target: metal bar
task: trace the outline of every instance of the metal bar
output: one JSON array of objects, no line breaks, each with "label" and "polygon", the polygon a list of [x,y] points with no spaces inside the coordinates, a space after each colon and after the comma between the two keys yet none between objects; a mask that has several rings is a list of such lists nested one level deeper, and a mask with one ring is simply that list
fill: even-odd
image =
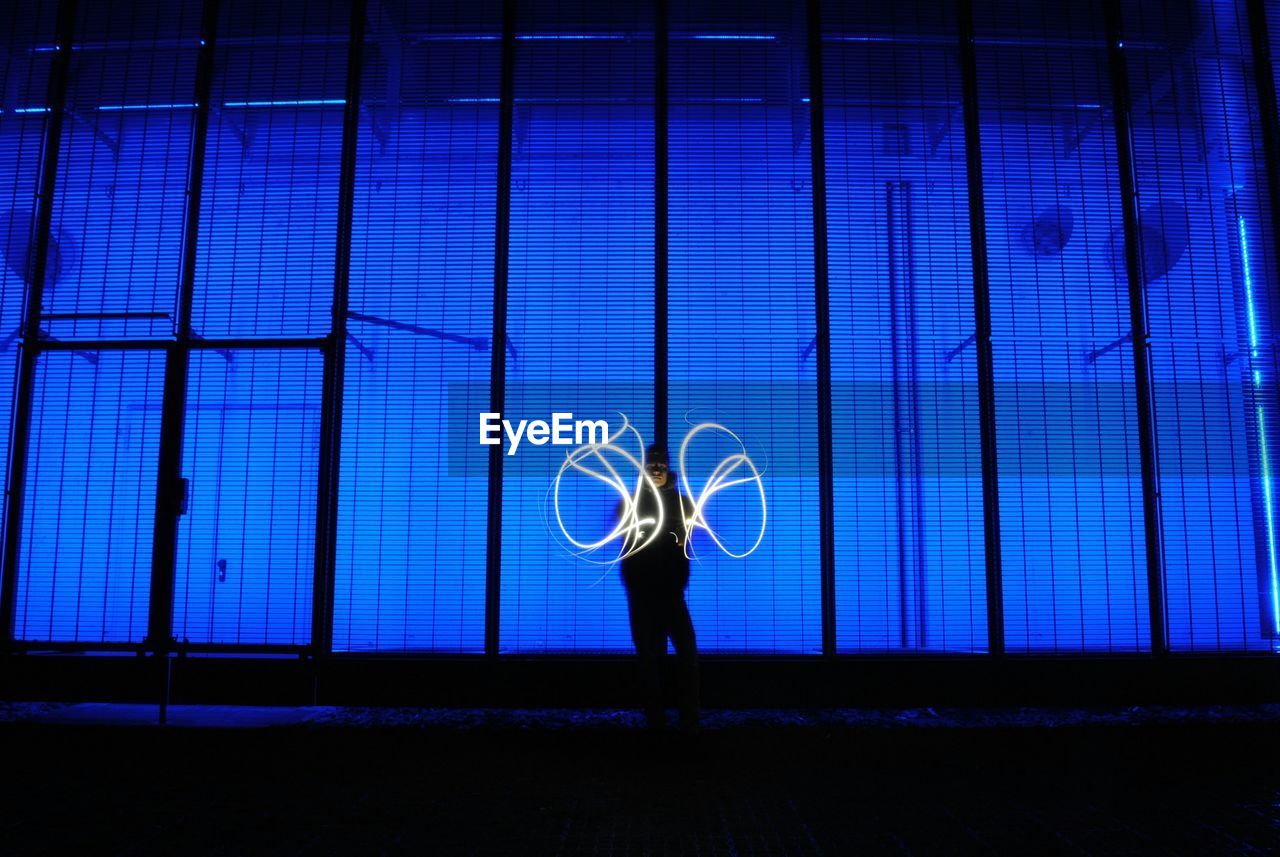
[{"label": "metal bar", "polygon": [[116,320],[139,319],[172,319],[172,314],[168,312],[142,312],[112,311],[114,312],[60,313],[46,313],[41,316],[41,321],[84,320]]},{"label": "metal bar", "polygon": [[919,371],[919,331],[916,308],[912,192],[912,183],[906,180],[897,182],[901,203],[899,207],[901,239],[903,283],[904,319],[908,339],[907,388],[906,392],[910,417],[909,446],[912,485],[913,513],[915,600],[916,624],[916,645],[923,648],[928,645],[927,582],[927,557],[924,512],[925,505],[924,486],[922,477],[923,457],[921,430]]},{"label": "metal bar", "polygon": [[957,346],[951,349],[944,354],[944,362],[950,362],[953,360],[968,346],[976,342],[976,334],[971,334]]},{"label": "metal bar", "polygon": [[[299,36],[282,35],[227,37],[221,40],[224,47],[294,47],[324,44],[346,44],[346,40],[336,36],[313,35]],[[823,42],[953,46],[952,42],[944,38],[925,35],[905,35],[880,32],[829,34],[823,37]],[[1081,38],[1022,36],[978,39],[977,44],[985,46],[1025,48],[1033,47],[1071,50],[1096,47],[1096,43]],[[152,48],[172,48],[191,47],[190,39],[152,39],[135,41],[104,41],[81,43],[73,47],[75,51],[135,50],[140,46]],[[497,41],[499,37],[486,33],[427,33],[407,31],[398,37],[406,46],[434,42],[474,42]],[[599,33],[580,33],[575,41],[619,41],[624,40],[645,41],[645,34]],[[1133,50],[1164,51],[1167,46],[1161,42],[1133,42]],[[707,37],[705,33],[679,32],[671,35],[672,40],[697,40]],[[756,41],[763,47],[778,43],[775,34],[768,33],[769,38],[744,38],[740,41]],[[52,52],[52,45],[41,45],[28,53]],[[366,36],[367,43],[376,46],[379,40],[374,36]],[[520,41],[537,39],[534,35],[521,36]]]},{"label": "metal bar", "polygon": [[5,524],[3,566],[0,570],[0,646],[13,640],[17,572],[20,544],[27,458],[29,448],[36,364],[42,346],[40,332],[44,280],[46,276],[53,205],[77,5],[76,0],[62,0],[58,8],[56,26],[57,51],[51,64],[46,97],[49,108],[46,120],[35,220],[35,244],[23,322],[13,423]]},{"label": "metal bar", "polygon": [[[195,283],[200,207],[209,119],[218,15],[218,0],[205,0],[197,55],[194,100],[198,104],[193,127],[183,231],[179,299],[174,342],[168,345],[161,419],[148,631],[145,646],[167,662],[174,645],[172,634],[172,616],[178,528],[182,505],[181,464],[190,356],[192,344],[191,321]],[[168,665],[163,671],[167,688]]]},{"label": "metal bar", "polygon": [[[13,650],[30,653],[51,652],[63,653],[84,652],[130,652],[144,655],[146,651],[144,643],[44,641],[23,640],[14,642]],[[266,644],[178,643],[174,644],[173,650],[174,654],[185,653],[270,654],[305,654],[309,647],[300,645]]]},{"label": "metal bar", "polygon": [[476,350],[486,350],[489,344],[488,340],[482,337],[470,337],[429,328],[414,324],[392,320],[357,312],[349,311],[346,318],[371,324],[427,336],[443,340],[467,345]]},{"label": "metal bar", "polygon": [[[492,343],[508,343],[507,324],[513,127],[514,113],[514,72],[516,0],[503,0],[500,72],[497,184],[496,188],[493,324]],[[488,485],[485,621],[485,655],[497,656],[499,645],[501,546],[501,523],[503,455],[500,445],[490,446]],[[491,371],[490,412],[502,412],[505,397],[506,350],[494,347],[491,351]]]},{"label": "metal bar", "polygon": [[961,0],[958,4],[958,43],[964,107],[964,131],[974,302],[975,331],[973,338],[976,351],[983,506],[988,640],[988,653],[997,657],[1004,655],[1005,649],[996,433],[995,388],[989,284],[989,272],[981,150],[976,55],[972,0]]},{"label": "metal bar", "polygon": [[665,447],[669,441],[669,354],[668,350],[669,276],[669,51],[668,37],[669,28],[667,0],[655,0],[654,7],[654,259],[654,391],[653,441]]},{"label": "metal bar", "polygon": [[40,352],[119,351],[142,350],[160,351],[170,347],[174,344],[171,339],[158,340],[154,339],[128,340],[61,340],[44,336],[40,342]]},{"label": "metal bar", "polygon": [[1086,357],[1087,362],[1092,363],[1124,344],[1132,341],[1132,332],[1123,335],[1103,346],[1088,353]]},{"label": "metal bar", "polygon": [[352,231],[354,204],[366,7],[365,0],[352,0],[347,62],[347,73],[338,183],[338,202],[332,315],[328,346],[325,350],[322,386],[316,546],[314,563],[311,647],[314,657],[323,657],[331,650],[334,585],[336,566],[341,428],[349,298]]},{"label": "metal bar", "polygon": [[348,341],[354,344],[366,361],[373,362],[375,358],[375,354],[373,350],[364,344],[364,343],[348,330],[346,336]]},{"label": "metal bar", "polygon": [[[327,338],[283,339],[251,339],[241,338],[204,340],[193,334],[185,346],[191,350],[205,350],[230,351],[247,349],[280,350],[301,348],[322,349],[327,346]],[[113,351],[174,349],[178,343],[172,339],[102,340],[80,339],[59,340],[45,337],[41,342],[40,351]]]},{"label": "metal bar", "polygon": [[914,306],[914,269],[911,251],[911,185],[909,181],[887,181],[885,185],[886,241],[891,340],[891,362],[895,464],[895,491],[899,582],[899,634],[901,647],[923,646],[926,640],[924,523],[923,518],[923,488],[920,477],[921,456],[919,398],[917,378],[918,338]]},{"label": "metal bar", "polygon": [[1167,652],[1164,607],[1160,498],[1156,467],[1156,444],[1145,287],[1131,124],[1131,104],[1119,0],[1106,0],[1104,11],[1120,191],[1134,358],[1138,436],[1141,474],[1151,641],[1152,653],[1162,655]]},{"label": "metal bar", "polygon": [[34,641],[30,640],[15,640],[10,645],[11,650],[15,652],[29,653],[54,652],[58,653],[71,652],[128,652],[141,654],[143,644],[137,643],[103,642]]},{"label": "metal bar", "polygon": [[823,66],[820,0],[807,0],[807,54],[809,78],[811,162],[814,250],[814,288],[817,362],[816,369],[819,484],[819,512],[822,650],[825,656],[834,657],[836,653],[834,492],[834,452],[831,377],[831,348],[826,187]]},{"label": "metal bar", "polygon": [[900,378],[899,332],[901,325],[898,308],[899,298],[898,292],[899,280],[897,253],[897,232],[894,182],[885,182],[885,235],[887,254],[887,272],[890,342],[890,353],[893,415],[892,419],[895,472],[894,484],[895,498],[895,521],[898,580],[899,647],[907,649],[909,642],[907,579],[909,572],[906,538],[907,532],[903,442],[904,438],[903,412],[901,400],[904,386]]}]

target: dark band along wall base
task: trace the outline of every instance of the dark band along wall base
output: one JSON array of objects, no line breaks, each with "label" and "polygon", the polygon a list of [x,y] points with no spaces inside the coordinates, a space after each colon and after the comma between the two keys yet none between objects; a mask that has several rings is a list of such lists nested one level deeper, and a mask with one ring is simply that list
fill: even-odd
[{"label": "dark band along wall base", "polygon": [[[547,494],[562,454],[479,447],[472,422],[484,411],[537,420],[552,410],[630,421],[644,439],[677,448],[693,424],[713,420],[737,431],[764,472],[766,535],[748,558],[731,558],[699,534],[688,598],[703,653],[781,655],[1273,652],[1280,620],[1277,501],[1277,169],[1274,47],[1280,11],[1262,0],[855,4],[838,2],[589,4],[578,0],[350,3],[34,3],[1,12],[0,163],[0,416],[10,429],[0,606],[6,638],[21,645],[184,646],[277,651],[520,655],[628,653],[632,645],[618,571],[567,550]],[[582,537],[609,532],[615,499],[604,486],[572,480],[560,495],[561,521]],[[708,521],[729,545],[749,545],[761,510],[753,494],[730,490],[707,506]],[[724,450],[694,445],[685,478],[704,480]]]}]

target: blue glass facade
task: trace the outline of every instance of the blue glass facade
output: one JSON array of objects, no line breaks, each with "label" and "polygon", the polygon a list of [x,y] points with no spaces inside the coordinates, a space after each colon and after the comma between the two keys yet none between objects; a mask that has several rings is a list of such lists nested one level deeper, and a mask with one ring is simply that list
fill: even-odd
[{"label": "blue glass facade", "polygon": [[[2,626],[23,644],[140,645],[158,626],[190,645],[372,652],[579,654],[631,651],[626,602],[616,567],[568,550],[555,518],[584,539],[610,532],[615,497],[590,480],[566,480],[556,508],[550,493],[565,450],[527,446],[495,465],[475,431],[482,411],[535,420],[559,411],[628,419],[647,443],[664,429],[674,456],[691,425],[711,420],[736,431],[763,472],[764,502],[739,487],[708,504],[707,520],[728,546],[760,546],[741,559],[697,535],[688,599],[702,652],[788,655],[922,653],[1098,653],[1274,651],[1280,621],[1277,241],[1263,129],[1277,108],[1260,100],[1252,28],[1265,24],[1280,55],[1280,6],[1239,1],[973,2],[971,12],[932,2],[600,4],[563,0],[325,3],[121,0],[60,6],[51,0],[0,12],[0,420],[7,441]],[[731,449],[694,443],[685,476],[697,485]],[[178,465],[164,464],[165,427],[181,426]],[[155,581],[174,598],[165,616],[152,603]],[[995,418],[985,435],[979,417],[987,394]],[[960,61],[970,31],[973,67]]]}]

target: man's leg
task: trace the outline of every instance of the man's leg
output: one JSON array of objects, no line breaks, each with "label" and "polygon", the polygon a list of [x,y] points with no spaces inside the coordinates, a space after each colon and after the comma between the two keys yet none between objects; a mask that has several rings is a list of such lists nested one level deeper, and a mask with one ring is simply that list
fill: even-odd
[{"label": "man's leg", "polygon": [[696,639],[693,624],[682,592],[677,592],[668,605],[668,623],[671,639],[675,649],[679,668],[680,690],[680,714],[681,726],[692,729],[698,725],[700,714],[700,694]]},{"label": "man's leg", "polygon": [[666,650],[666,633],[660,606],[650,593],[640,588],[628,588],[627,592],[631,632],[638,659],[641,689],[644,700],[644,712],[648,727],[656,728],[665,724],[665,714],[662,706],[661,685],[661,663]]}]

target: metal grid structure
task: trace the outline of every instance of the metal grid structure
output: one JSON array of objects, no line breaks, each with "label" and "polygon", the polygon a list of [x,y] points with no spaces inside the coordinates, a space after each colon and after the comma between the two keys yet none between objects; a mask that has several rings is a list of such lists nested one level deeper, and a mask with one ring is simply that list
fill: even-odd
[{"label": "metal grid structure", "polygon": [[[528,361],[514,319],[547,239],[529,193],[547,178],[519,159],[573,145],[583,107],[558,108],[544,87],[582,87],[582,102],[635,119],[627,151],[651,172],[627,178],[651,187],[635,271],[652,285],[652,387],[647,429],[669,440],[700,362],[694,306],[721,299],[746,326],[717,347],[777,333],[769,291],[702,286],[690,199],[706,191],[722,203],[741,252],[778,224],[750,224],[774,159],[795,161],[793,244],[777,252],[803,267],[798,308],[814,335],[789,376],[800,416],[814,418],[813,469],[796,480],[794,554],[809,573],[795,609],[814,618],[709,648],[773,653],[942,652],[990,653],[1271,651],[1278,632],[1274,438],[1276,260],[1280,245],[1280,140],[1268,28],[1280,30],[1280,14],[1260,1],[1208,4],[1217,53],[1178,42],[1187,66],[1167,60],[1185,22],[1147,2],[1080,3],[1077,17],[1055,18],[1048,4],[960,3],[954,20],[920,8],[885,25],[817,0],[782,8],[655,7],[619,25],[574,4],[482,3],[417,33],[394,32],[386,4],[334,2],[286,33],[270,10],[211,0],[176,25],[179,39],[134,35],[174,55],[167,84],[155,84],[156,69],[116,71],[91,57],[109,48],[112,10],[137,27],[141,5],[58,2],[12,24],[13,44],[35,58],[8,88],[2,122],[41,125],[35,209],[11,209],[7,249],[21,239],[22,319],[5,350],[17,354],[0,597],[0,635],[10,647],[304,653],[364,650],[469,653],[614,650],[627,644],[604,628],[562,645],[503,637],[520,622],[521,582],[505,577],[522,548],[502,527],[520,487],[497,446],[463,504],[482,513],[460,529],[478,541],[457,577],[432,576],[434,615],[457,629],[357,627],[334,599],[384,598],[381,586],[360,594],[361,548],[342,532],[357,508],[342,492],[360,455],[363,359],[416,351],[393,336],[424,337],[480,352],[488,375],[463,374],[499,412]],[[910,267],[911,199],[943,183],[957,205],[949,299],[971,330],[942,355],[965,374],[960,411],[939,382],[932,402],[913,397],[885,411],[885,462],[854,456],[834,417],[869,417],[842,382],[862,383],[852,346],[862,330],[833,318],[866,309],[867,295],[839,290],[860,262],[848,177],[841,117],[862,110],[875,117],[876,208],[891,223],[885,280],[900,292],[939,272]],[[403,146],[426,138],[425,159],[448,158],[445,177],[494,196],[465,250],[494,275],[475,319],[492,322],[486,338],[448,332],[431,312],[376,290],[376,238],[355,219],[376,217],[382,176],[360,176],[360,150]],[[156,123],[141,138],[170,144],[174,173],[133,189],[158,219],[109,228],[103,254],[150,230],[167,231],[154,251],[173,265],[128,279],[129,292],[67,302],[53,286],[70,261],[60,184],[111,185],[94,217],[115,218],[132,122]],[[881,522],[900,571],[867,589],[884,607],[885,628],[854,636],[858,555],[847,534],[859,521],[841,481],[865,466],[894,466],[894,514]],[[1233,189],[1208,215],[1238,225],[1231,244],[1197,251],[1215,261],[1157,296],[1149,285],[1168,272],[1179,219],[1199,216],[1185,173],[1164,167],[1198,145],[1205,173],[1234,164]],[[1230,469],[1192,471],[1170,451],[1215,452],[1183,430],[1187,390],[1212,403],[1210,369],[1189,370],[1181,348],[1201,336],[1234,380],[1221,402],[1250,416],[1231,427]],[[1051,289],[1061,289],[1063,329],[1087,317],[1088,337],[1117,334],[1086,353],[1090,397],[1053,410],[1056,356],[1080,345],[1026,332],[1024,281],[1032,281],[1045,318]],[[1062,201],[1072,180],[1098,198],[1076,226],[1113,221],[1105,312],[1096,271],[1043,274],[1069,239]],[[87,549],[42,541],[73,526],[129,554],[129,577],[63,589],[31,572],[33,556],[85,566]],[[263,482],[288,538],[226,554],[237,523],[216,521],[222,493],[248,495],[284,456],[294,477]],[[115,373],[147,400],[132,410],[92,396],[91,413],[64,412],[61,433],[85,432],[85,460],[61,457],[42,430],[52,405],[96,384],[97,372]],[[1080,467],[1088,450],[1057,459],[1054,448],[1081,440],[1053,419],[1106,431],[1107,416],[1123,429],[1117,469],[1055,488],[1053,466]],[[957,470],[922,476],[922,409],[969,419]],[[439,102],[485,114],[493,137],[461,140],[479,165],[472,170],[431,149]],[[620,96],[560,48],[623,40],[638,70]],[[414,80],[404,46],[438,43],[443,61],[422,70],[422,138],[388,122]],[[1056,545],[1032,503],[1099,504],[1100,540],[1084,527]],[[701,164],[718,131],[755,114],[792,137],[781,145],[730,140],[723,164]],[[1046,146],[1074,165],[1049,196],[1015,201],[1002,188],[1015,175],[1035,187]],[[1225,550],[1195,516],[1221,508],[1253,530],[1225,560],[1193,549]],[[876,72],[882,47],[907,94],[888,106],[848,95]],[[1241,315],[1205,334],[1207,289],[1244,289]],[[967,556],[962,573],[942,581],[943,608],[925,600],[929,564],[957,551]],[[963,481],[964,515],[935,544],[927,532],[954,500],[937,489],[949,478]],[[891,347],[933,306],[890,295]],[[1202,122],[1171,139],[1151,129],[1189,101],[1195,86]],[[245,170],[288,170],[285,197],[252,199]],[[155,519],[121,543],[113,517],[87,513],[115,502]],[[41,498],[81,479],[83,515],[68,523]],[[194,453],[209,446],[248,465],[240,475],[205,473]],[[82,621],[81,601],[128,616],[123,635]],[[263,163],[216,164],[223,140],[259,146]],[[253,241],[217,232],[215,207],[256,225]],[[234,585],[257,600],[247,613],[207,583],[247,571]],[[919,362],[909,350],[883,364],[897,392]],[[1025,442],[1027,403],[1027,362],[1044,435]],[[1051,460],[1042,485],[1023,475],[1028,442]],[[165,103],[129,103],[128,75],[138,74]],[[761,582],[765,614],[792,579],[780,571]],[[583,172],[573,217],[588,219],[591,175]],[[904,167],[912,146],[931,146],[932,168]],[[778,358],[743,350],[741,378]],[[91,61],[102,78],[94,104],[81,103]],[[1182,182],[1177,204],[1148,205],[1165,184]],[[953,51],[958,64],[941,79],[924,67]],[[717,117],[709,128],[687,106],[703,100]],[[64,598],[77,602],[70,628],[55,617]],[[478,91],[436,88],[450,72]],[[173,279],[174,311],[163,310],[164,275]],[[748,603],[757,584],[726,577]],[[1033,101],[1050,114],[1047,123],[1025,117]],[[999,116],[1011,101],[1025,114],[1015,122]],[[699,168],[727,186],[698,187]],[[383,558],[408,548],[388,534]],[[649,319],[648,295],[627,311]],[[92,472],[107,449],[114,472]],[[995,220],[1025,212],[1024,229]],[[1027,564],[1047,550],[1047,574]],[[11,272],[1,308],[12,316]],[[28,167],[32,146],[8,156]],[[102,148],[113,161],[80,163]],[[1203,126],[1207,102],[1221,125]],[[97,119],[120,116],[116,132]]]}]

